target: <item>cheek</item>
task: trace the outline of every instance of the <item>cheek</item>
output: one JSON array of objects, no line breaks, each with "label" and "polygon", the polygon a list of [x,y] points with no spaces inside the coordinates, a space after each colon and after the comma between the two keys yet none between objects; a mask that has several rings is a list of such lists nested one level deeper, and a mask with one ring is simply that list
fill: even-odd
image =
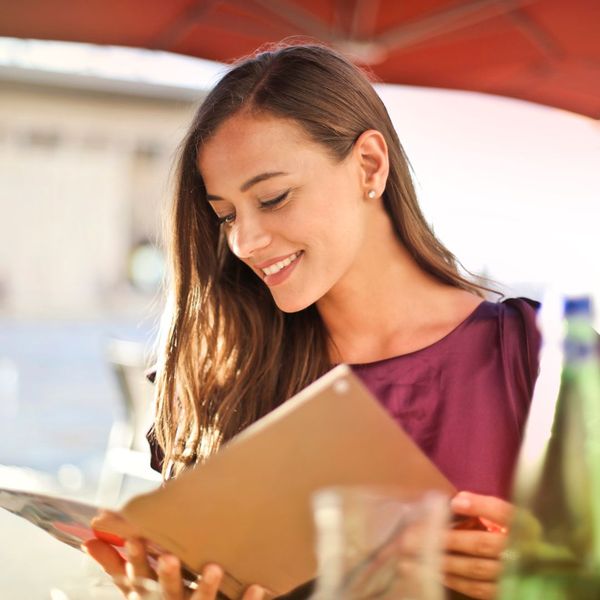
[{"label": "cheek", "polygon": [[233,250],[235,243],[235,236],[233,231],[228,229],[225,229],[222,234],[225,238],[228,247],[231,252],[233,252]]}]

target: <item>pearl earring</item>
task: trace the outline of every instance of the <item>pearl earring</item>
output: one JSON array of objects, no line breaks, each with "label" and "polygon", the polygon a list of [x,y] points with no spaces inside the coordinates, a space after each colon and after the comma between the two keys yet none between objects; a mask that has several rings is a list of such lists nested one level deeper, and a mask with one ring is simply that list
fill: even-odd
[{"label": "pearl earring", "polygon": [[374,199],[376,195],[376,191],[372,189],[368,191],[368,198],[373,199]]}]

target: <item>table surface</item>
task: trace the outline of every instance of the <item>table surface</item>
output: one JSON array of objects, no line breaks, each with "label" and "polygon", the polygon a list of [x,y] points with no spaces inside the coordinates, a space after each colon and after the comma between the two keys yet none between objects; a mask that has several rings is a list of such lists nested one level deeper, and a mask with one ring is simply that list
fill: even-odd
[{"label": "table surface", "polygon": [[58,541],[25,520],[4,510],[0,510],[0,528],[3,542],[0,546],[0,597],[12,600],[49,600],[51,588],[87,578],[91,581],[101,576],[101,571],[85,554]]}]

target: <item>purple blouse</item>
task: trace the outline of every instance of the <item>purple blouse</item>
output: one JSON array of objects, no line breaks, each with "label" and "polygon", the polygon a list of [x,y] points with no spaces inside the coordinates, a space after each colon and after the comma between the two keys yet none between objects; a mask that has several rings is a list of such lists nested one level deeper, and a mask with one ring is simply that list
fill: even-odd
[{"label": "purple blouse", "polygon": [[521,298],[496,303],[484,301],[459,325],[439,341],[415,352],[371,363],[352,365],[354,371],[410,436],[458,489],[507,498],[510,493],[511,479],[538,370],[538,356],[540,337],[535,322],[537,303]]},{"label": "purple blouse", "polygon": [[[535,322],[537,303],[522,297],[497,303],[484,301],[460,324],[442,339],[418,351],[372,363],[352,365],[354,371],[374,395],[428,456],[458,489],[507,498],[510,493],[512,474],[522,435],[537,374],[540,337]],[[160,471],[163,458],[162,451],[149,431],[153,468]],[[148,377],[153,380],[155,370],[151,370]]]}]

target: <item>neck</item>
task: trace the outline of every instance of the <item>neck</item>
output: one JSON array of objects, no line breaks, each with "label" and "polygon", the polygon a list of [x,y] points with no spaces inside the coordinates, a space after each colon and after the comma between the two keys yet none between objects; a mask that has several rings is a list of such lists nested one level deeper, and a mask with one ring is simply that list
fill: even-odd
[{"label": "neck", "polygon": [[400,353],[399,348],[408,348],[434,338],[439,332],[441,323],[445,324],[455,318],[457,295],[464,300],[466,292],[442,283],[421,269],[403,246],[399,243],[386,217],[387,227],[380,227],[382,235],[370,236],[371,240],[349,272],[316,304],[328,331],[331,341],[330,355],[333,362],[368,362]]}]

